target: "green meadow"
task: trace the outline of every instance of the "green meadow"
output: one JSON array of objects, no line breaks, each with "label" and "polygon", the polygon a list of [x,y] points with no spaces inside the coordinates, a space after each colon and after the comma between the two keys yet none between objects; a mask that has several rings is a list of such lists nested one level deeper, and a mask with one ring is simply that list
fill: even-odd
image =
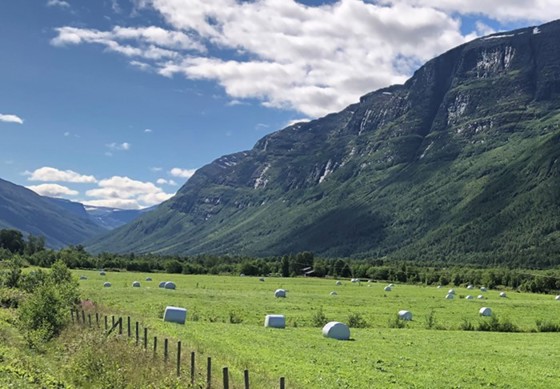
[{"label": "green meadow", "polygon": [[[486,386],[508,388],[550,388],[558,385],[560,374],[557,363],[560,357],[560,337],[558,332],[537,332],[537,321],[560,324],[560,304],[553,296],[506,291],[508,298],[499,297],[498,289],[480,293],[479,289],[455,288],[456,296],[452,301],[444,299],[449,287],[397,285],[389,292],[384,291],[385,283],[368,282],[354,283],[344,279],[341,286],[332,279],[298,278],[266,278],[246,277],[108,272],[102,277],[97,271],[74,271],[74,275],[88,277],[80,282],[82,297],[94,301],[103,314],[129,316],[149,329],[150,336],[167,337],[173,345],[177,340],[196,352],[201,375],[205,356],[211,356],[217,375],[222,366],[228,366],[232,375],[233,387],[243,387],[242,375],[244,368],[250,370],[252,387],[265,388],[277,386],[279,376],[285,377],[287,388],[364,388],[377,387],[462,388]],[[492,319],[479,317],[478,310],[485,306],[490,307],[498,319],[513,324],[520,332],[513,333],[476,331],[464,331],[468,323],[475,326]],[[326,321],[354,322],[359,328],[351,328],[351,341],[338,341],[322,337],[321,324]],[[183,325],[163,322],[162,315],[167,305],[188,308],[187,323]],[[285,329],[264,328],[265,314],[284,314],[287,324]],[[396,320],[396,312],[403,309],[411,311],[414,319],[407,323]],[[173,281],[177,286],[176,291],[158,288],[159,281]],[[287,298],[274,298],[274,291],[279,288],[287,290]],[[141,281],[141,288],[131,287],[134,280]],[[109,289],[102,286],[105,280],[113,283]],[[467,294],[474,295],[473,301],[464,299]],[[484,300],[477,299],[478,294],[484,294]],[[152,277],[153,281],[145,281],[145,277]]]}]

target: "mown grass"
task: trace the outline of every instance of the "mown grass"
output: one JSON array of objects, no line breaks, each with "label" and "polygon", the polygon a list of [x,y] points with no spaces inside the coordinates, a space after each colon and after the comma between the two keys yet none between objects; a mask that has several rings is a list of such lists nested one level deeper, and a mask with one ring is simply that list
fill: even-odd
[{"label": "mown grass", "polygon": [[[407,387],[553,387],[560,379],[560,372],[549,366],[560,356],[556,333],[537,333],[537,322],[558,323],[560,304],[551,296],[508,291],[508,298],[499,298],[496,289],[485,293],[486,300],[464,300],[466,294],[479,295],[480,291],[456,288],[456,300],[444,300],[448,288],[398,285],[390,292],[383,292],[384,283],[353,284],[347,281],[337,287],[334,280],[267,278],[263,283],[252,277],[200,276],[108,272],[104,277],[93,271],[76,271],[77,275],[86,275],[89,279],[80,281],[83,298],[88,298],[116,313],[127,315],[149,327],[151,333],[169,337],[174,342],[178,339],[196,351],[201,364],[206,356],[212,356],[217,367],[229,366],[234,384],[241,385],[243,369],[249,369],[254,387],[274,387],[280,376],[285,376],[289,387],[316,388]],[[481,306],[490,306],[496,316],[517,326],[524,333],[468,332],[459,330],[465,320],[478,324],[487,319],[477,316]],[[321,312],[327,319],[345,322],[352,318],[364,328],[352,328],[352,341],[340,342],[323,338],[314,321]],[[186,326],[162,322],[160,317],[166,305],[182,306],[189,310]],[[289,326],[283,330],[263,328],[264,316],[269,313],[285,314]],[[388,324],[400,308],[410,310],[415,317],[403,329],[389,328]],[[158,289],[159,281],[172,280],[177,284],[177,290]],[[274,291],[277,287],[288,290],[286,299],[274,299]],[[134,279],[142,282],[142,288],[131,288]],[[113,283],[111,288],[102,288],[105,279]],[[152,283],[143,280],[148,276],[153,277]],[[333,290],[338,291],[335,297],[328,293]]]}]

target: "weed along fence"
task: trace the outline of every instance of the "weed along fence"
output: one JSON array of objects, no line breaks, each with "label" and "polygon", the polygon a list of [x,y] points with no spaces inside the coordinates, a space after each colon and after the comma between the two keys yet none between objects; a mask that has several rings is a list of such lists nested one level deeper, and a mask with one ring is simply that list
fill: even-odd
[{"label": "weed along fence", "polygon": [[[200,367],[194,351],[190,351],[190,359],[183,357],[185,351],[182,347],[182,343],[179,339],[176,344],[171,344],[168,338],[163,338],[163,344],[159,343],[162,339],[157,336],[149,333],[149,329],[137,321],[132,322],[130,317],[101,315],[98,311],[94,313],[72,309],[70,313],[73,324],[86,328],[103,330],[105,336],[115,335],[129,340],[129,346],[140,347],[147,353],[151,351],[154,358],[161,356],[165,365],[171,365],[171,360],[178,379],[186,379],[185,383],[202,388],[220,388],[227,389],[241,386],[233,384],[231,372],[228,367],[222,367],[221,376],[216,377],[213,373],[213,361],[209,355]],[[243,388],[250,389],[250,377],[249,370],[245,369],[243,373]],[[280,377],[278,384],[280,389],[285,389],[285,377]],[[189,368],[184,370],[187,363]]]}]

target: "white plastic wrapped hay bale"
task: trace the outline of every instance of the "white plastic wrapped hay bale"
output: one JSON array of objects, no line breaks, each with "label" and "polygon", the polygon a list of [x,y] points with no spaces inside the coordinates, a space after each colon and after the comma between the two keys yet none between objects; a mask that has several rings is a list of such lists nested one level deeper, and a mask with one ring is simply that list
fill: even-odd
[{"label": "white plastic wrapped hay bale", "polygon": [[474,299],[473,298],[473,296],[471,295],[467,295],[465,298],[465,299],[470,300]]},{"label": "white plastic wrapped hay bale", "polygon": [[350,332],[349,328],[346,324],[339,322],[333,321],[328,323],[324,326],[322,330],[323,336],[339,340],[350,340]]},{"label": "white plastic wrapped hay bale", "polygon": [[483,286],[483,287],[480,288],[481,293],[482,292],[486,292],[487,290],[487,288]]},{"label": "white plastic wrapped hay bale", "polygon": [[146,279],[144,280],[148,281],[152,281],[152,278],[150,277],[146,277]]},{"label": "white plastic wrapped hay bale", "polygon": [[491,316],[492,314],[492,310],[488,307],[482,307],[479,311],[479,315],[484,316]]},{"label": "white plastic wrapped hay bale", "polygon": [[480,299],[484,299],[484,296],[482,295],[478,295],[478,297],[476,298]]},{"label": "white plastic wrapped hay bale", "polygon": [[398,313],[398,315],[399,319],[407,321],[411,321],[412,319],[412,314],[410,311],[404,310],[400,310]]},{"label": "white plastic wrapped hay bale", "polygon": [[286,296],[286,291],[283,289],[277,289],[274,294],[276,298],[285,298]]},{"label": "white plastic wrapped hay bale", "polygon": [[104,276],[106,275],[105,271],[101,271],[100,270],[99,275]]},{"label": "white plastic wrapped hay bale", "polygon": [[556,301],[560,301],[560,295],[557,295],[555,298]]},{"label": "white plastic wrapped hay bale", "polygon": [[187,309],[184,308],[171,306],[167,306],[164,313],[164,317],[163,320],[167,322],[172,322],[182,324],[184,324],[186,320],[187,313]]},{"label": "white plastic wrapped hay bale", "polygon": [[332,296],[336,296],[337,294],[337,292],[335,291],[331,291],[330,294]]},{"label": "white plastic wrapped hay bale", "polygon": [[438,284],[437,289],[441,289],[442,287],[443,286],[439,285]]},{"label": "white plastic wrapped hay bale", "polygon": [[392,289],[389,285],[387,286],[385,286],[384,289],[385,292],[389,292],[393,290]]},{"label": "white plastic wrapped hay bale", "polygon": [[278,328],[285,328],[285,317],[284,315],[274,314],[269,314],[265,316],[265,321],[264,325],[265,327]]},{"label": "white plastic wrapped hay bale", "polygon": [[336,285],[338,286],[342,285],[342,282],[340,281],[336,281]]},{"label": "white plastic wrapped hay bale", "polygon": [[391,288],[395,287],[394,286],[394,284],[390,283],[388,286]]},{"label": "white plastic wrapped hay bale", "polygon": [[455,294],[455,290],[453,289],[449,289],[448,294],[453,294],[454,295]]},{"label": "white plastic wrapped hay bale", "polygon": [[159,288],[164,288],[166,283],[166,281],[161,281],[159,284]]},{"label": "white plastic wrapped hay bale", "polygon": [[139,287],[141,286],[139,281],[135,281],[132,283],[132,287],[140,288]]},{"label": "white plastic wrapped hay bale", "polygon": [[83,275],[82,276],[81,275],[79,279],[82,280],[87,280],[87,277]]},{"label": "white plastic wrapped hay bale", "polygon": [[260,282],[264,282],[265,280],[265,278],[261,277],[259,279]]},{"label": "white plastic wrapped hay bale", "polygon": [[500,292],[499,296],[503,298],[507,298],[507,296],[505,292]]},{"label": "white plastic wrapped hay bale", "polygon": [[473,290],[474,289],[473,285],[470,285],[470,283],[467,287],[468,290]]},{"label": "white plastic wrapped hay bale", "polygon": [[454,294],[452,294],[448,293],[445,297],[447,299],[454,299]]},{"label": "white plastic wrapped hay bale", "polygon": [[113,285],[109,282],[106,282],[102,285],[105,287],[110,287]]},{"label": "white plastic wrapped hay bale", "polygon": [[174,282],[170,281],[166,282],[165,281],[164,288],[167,289],[174,289],[172,290],[176,289],[176,286]]}]

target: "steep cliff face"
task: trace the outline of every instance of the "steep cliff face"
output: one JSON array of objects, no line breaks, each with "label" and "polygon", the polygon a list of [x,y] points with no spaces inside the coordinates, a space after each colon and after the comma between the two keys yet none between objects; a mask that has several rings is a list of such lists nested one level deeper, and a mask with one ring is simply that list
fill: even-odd
[{"label": "steep cliff face", "polygon": [[560,21],[485,37],[456,48],[426,63],[403,85],[396,85],[370,93],[342,111],[311,122],[296,124],[262,138],[252,150],[223,157],[200,169],[180,190],[176,196],[142,218],[91,244],[91,250],[104,250],[193,254],[204,252],[261,255],[275,255],[310,249],[324,256],[392,256],[400,258],[445,258],[483,261],[536,261],[546,257],[543,252],[560,248],[557,239],[560,235],[554,217],[559,214],[557,164],[560,107]]}]

